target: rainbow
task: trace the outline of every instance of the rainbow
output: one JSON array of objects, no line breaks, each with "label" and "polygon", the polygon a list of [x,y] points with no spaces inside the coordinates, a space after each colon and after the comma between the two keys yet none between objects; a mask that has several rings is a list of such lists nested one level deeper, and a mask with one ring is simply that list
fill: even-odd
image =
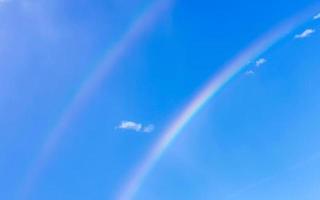
[{"label": "rainbow", "polygon": [[254,42],[246,49],[236,56],[229,62],[222,67],[223,70],[212,78],[189,103],[185,107],[181,113],[176,117],[164,132],[158,141],[154,145],[138,167],[132,172],[133,176],[129,177],[129,179],[122,190],[117,194],[116,199],[121,200],[128,200],[132,199],[142,185],[144,180],[151,170],[167,149],[169,147],[182,131],[185,126],[204,106],[210,99],[214,96],[238,73],[247,65],[250,60],[255,59],[270,48],[288,34],[311,18],[310,15],[316,13],[316,9],[320,6],[317,4],[312,6],[301,13],[283,22]]},{"label": "rainbow", "polygon": [[68,127],[81,111],[83,107],[87,104],[93,94],[105,79],[117,62],[123,58],[129,49],[139,41],[146,32],[150,31],[157,21],[172,5],[172,0],[156,0],[131,24],[124,34],[105,54],[102,60],[90,76],[82,84],[76,95],[74,95],[69,104],[61,116],[56,126],[49,132],[48,136],[40,150],[40,153],[31,165],[30,169],[27,172],[25,179],[22,184],[21,190],[18,194],[17,199],[27,199],[35,185],[37,180],[40,178],[41,173],[48,164],[51,157],[65,134]]}]

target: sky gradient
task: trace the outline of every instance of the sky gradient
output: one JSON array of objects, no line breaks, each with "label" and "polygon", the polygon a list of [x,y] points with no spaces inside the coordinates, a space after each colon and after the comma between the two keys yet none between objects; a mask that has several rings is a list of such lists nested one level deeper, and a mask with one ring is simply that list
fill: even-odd
[{"label": "sky gradient", "polygon": [[130,1],[118,0],[69,1],[51,0],[9,0],[0,2],[0,61],[1,65],[0,106],[0,199],[118,199],[122,196],[126,199],[268,199],[313,200],[319,196],[320,163],[318,114],[320,110],[318,86],[320,72],[319,67],[320,9],[314,0],[291,2],[286,0],[256,1],[192,1],[169,0],[161,1],[139,0]]}]

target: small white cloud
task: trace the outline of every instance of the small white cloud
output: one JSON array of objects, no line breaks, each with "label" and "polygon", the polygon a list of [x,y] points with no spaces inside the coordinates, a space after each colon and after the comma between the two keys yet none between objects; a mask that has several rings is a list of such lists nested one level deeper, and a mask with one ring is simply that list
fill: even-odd
[{"label": "small white cloud", "polygon": [[264,58],[262,58],[258,59],[255,63],[256,67],[258,67],[266,63],[268,61]]},{"label": "small white cloud", "polygon": [[313,29],[306,29],[306,30],[299,34],[297,34],[295,35],[295,39],[302,39],[308,37],[316,31]]},{"label": "small white cloud", "polygon": [[149,133],[153,132],[155,127],[153,126],[155,125],[152,124],[148,125],[143,128],[143,132],[148,133]]},{"label": "small white cloud", "polygon": [[245,72],[245,75],[250,76],[254,75],[256,73],[252,70],[249,70]]},{"label": "small white cloud", "polygon": [[320,19],[320,13],[316,14],[313,18],[315,20],[316,20]]},{"label": "small white cloud", "polygon": [[122,121],[117,127],[118,129],[131,130],[138,132],[141,131],[142,127],[142,124],[130,121]]},{"label": "small white cloud", "polygon": [[131,121],[121,121],[121,122],[116,128],[116,129],[129,130],[137,132],[141,132],[148,133],[153,132],[155,127],[154,126],[153,124],[150,124],[146,126],[144,126],[140,123],[135,122]]}]

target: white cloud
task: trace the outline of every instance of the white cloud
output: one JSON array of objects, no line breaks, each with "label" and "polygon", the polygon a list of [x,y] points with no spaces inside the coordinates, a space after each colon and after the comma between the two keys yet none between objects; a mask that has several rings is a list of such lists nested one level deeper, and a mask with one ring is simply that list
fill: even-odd
[{"label": "white cloud", "polygon": [[264,58],[262,58],[258,59],[255,63],[256,67],[258,67],[266,63],[268,61]]},{"label": "white cloud", "polygon": [[315,20],[316,20],[320,19],[320,13],[319,13],[312,18]]},{"label": "white cloud", "polygon": [[155,125],[151,124],[149,125],[148,125],[143,128],[143,132],[148,133],[153,132],[155,127],[153,126]]},{"label": "white cloud", "polygon": [[257,71],[259,67],[267,62],[267,59],[263,58],[259,58],[259,59],[252,63],[253,62],[250,62],[254,65],[255,65],[256,68],[248,69],[245,73],[246,76],[252,76],[256,73],[256,69]]},{"label": "white cloud", "polygon": [[135,122],[131,121],[121,121],[121,123],[115,128],[125,130],[129,130],[137,132],[140,132],[149,133],[154,131],[154,125],[152,124],[150,124],[146,126],[144,126],[140,123]]},{"label": "white cloud", "polygon": [[138,132],[141,131],[142,127],[142,124],[131,121],[122,121],[117,127],[118,129],[131,130]]},{"label": "white cloud", "polygon": [[249,70],[245,72],[245,75],[250,76],[254,75],[256,73],[252,70]]},{"label": "white cloud", "polygon": [[316,31],[313,29],[306,29],[306,30],[299,34],[297,34],[295,35],[295,39],[302,39],[308,37]]}]

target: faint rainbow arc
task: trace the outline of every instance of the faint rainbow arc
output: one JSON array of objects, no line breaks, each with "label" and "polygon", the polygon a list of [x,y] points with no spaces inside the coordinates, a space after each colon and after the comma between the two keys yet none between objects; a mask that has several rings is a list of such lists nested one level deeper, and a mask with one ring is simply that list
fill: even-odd
[{"label": "faint rainbow arc", "polygon": [[145,32],[148,32],[161,16],[169,9],[173,2],[173,0],[154,0],[148,7],[130,26],[123,36],[119,39],[117,43],[106,52],[104,57],[90,76],[82,84],[79,90],[71,100],[65,111],[62,114],[56,126],[51,130],[40,151],[40,153],[31,165],[30,169],[27,173],[20,192],[18,192],[18,199],[27,199],[35,184],[40,175],[54,151],[63,137],[68,127],[81,111],[81,110],[88,102],[91,96],[103,81],[118,61],[126,55],[127,50],[131,48],[140,39]]},{"label": "faint rainbow arc", "polygon": [[288,34],[308,20],[311,19],[310,14],[314,14],[319,8],[320,4],[315,4],[301,13],[285,21],[277,26],[254,42],[246,49],[236,56],[229,62],[222,67],[222,71],[213,77],[185,107],[181,113],[171,122],[160,138],[151,149],[150,151],[133,173],[133,175],[128,181],[116,197],[117,200],[128,200],[132,199],[139,189],[152,168],[161,157],[162,155],[168,147],[181,132],[184,127],[213,96],[239,72],[246,66],[251,59],[254,59],[266,51]]}]

